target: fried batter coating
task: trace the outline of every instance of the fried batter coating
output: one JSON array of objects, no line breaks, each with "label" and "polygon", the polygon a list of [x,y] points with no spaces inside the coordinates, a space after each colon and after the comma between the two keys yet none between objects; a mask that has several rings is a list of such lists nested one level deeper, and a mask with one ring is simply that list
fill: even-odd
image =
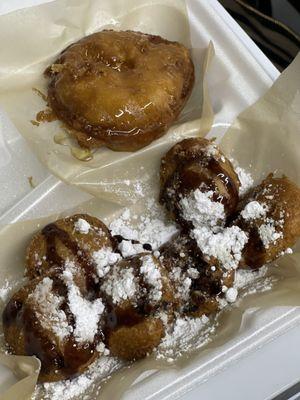
[{"label": "fried batter coating", "polygon": [[217,300],[217,296],[222,296],[222,289],[224,285],[228,288],[232,286],[234,281],[234,270],[225,271],[218,263],[212,264],[208,264],[204,259],[195,241],[187,235],[180,234],[160,248],[161,256],[161,262],[167,270],[172,283],[175,288],[176,310],[181,313],[193,316],[198,317],[204,314],[208,315],[217,311],[219,305]]},{"label": "fried batter coating", "polygon": [[243,251],[243,260],[242,265],[255,269],[273,261],[285,253],[287,249],[294,245],[297,239],[300,235],[300,188],[298,187],[286,177],[276,178],[271,174],[265,178],[261,184],[255,187],[239,205],[240,212],[234,224],[238,225],[249,234],[249,239]]},{"label": "fried batter coating", "polygon": [[159,344],[165,333],[164,327],[162,322],[159,318],[149,317],[144,317],[144,318],[132,325],[125,324],[112,331],[111,332],[108,339],[108,346],[111,354],[126,360],[135,360],[143,358],[152,352]]},{"label": "fried batter coating", "polygon": [[173,288],[169,280],[167,272],[156,257],[146,253],[142,253],[133,257],[122,260],[113,266],[110,271],[104,278],[101,286],[102,296],[106,301],[108,312],[105,327],[105,339],[111,353],[115,356],[128,360],[132,360],[144,357],[152,351],[159,343],[164,334],[164,329],[162,321],[156,316],[156,312],[162,311],[170,312],[175,301]]},{"label": "fried batter coating", "polygon": [[[46,382],[66,379],[81,373],[93,362],[98,355],[97,347],[103,338],[101,327],[101,314],[103,307],[101,300],[91,298],[90,294],[86,287],[84,274],[81,268],[76,268],[75,263],[72,267],[72,289],[67,283],[64,275],[58,275],[56,270],[48,271],[48,276],[33,279],[14,294],[6,306],[3,313],[3,327],[5,339],[13,353],[19,355],[35,355],[41,360],[41,370],[38,381]],[[85,337],[86,320],[81,320],[76,314],[72,306],[72,300],[70,296],[73,296],[73,301],[80,297],[79,307],[93,303],[94,311],[99,312],[99,321],[90,326],[93,330],[89,337]]]},{"label": "fried batter coating", "polygon": [[95,148],[105,146],[118,151],[134,151],[145,146],[165,133],[171,124],[175,121],[190,95],[194,82],[194,68],[188,49],[176,42],[169,41],[157,36],[131,31],[122,31],[104,30],[88,36],[71,45],[64,50],[59,57],[44,73],[49,77],[48,96],[49,104],[56,114],[72,131],[80,146],[87,148]]},{"label": "fried batter coating", "polygon": [[32,279],[46,273],[55,265],[58,267],[63,266],[66,260],[79,262],[87,269],[92,269],[91,260],[91,254],[103,248],[114,249],[116,244],[105,224],[96,218],[85,214],[77,214],[72,216],[58,220],[50,224],[45,227],[33,237],[28,246],[26,254],[26,276]]},{"label": "fried batter coating", "polygon": [[[240,183],[231,163],[221,152],[212,141],[202,138],[188,138],[178,143],[171,148],[162,159],[160,173],[160,202],[165,205],[172,217],[184,228],[192,229],[195,225],[195,221],[191,218],[187,220],[184,210],[184,203],[191,195],[195,196],[203,193],[207,195],[210,201],[224,205],[224,210],[225,214],[218,223],[222,224],[225,222],[225,218],[230,216],[236,209],[238,202],[238,192]],[[202,215],[198,209],[197,211],[201,217],[205,216],[205,211]],[[197,219],[197,212],[193,218]],[[197,201],[197,198],[191,201]]]}]

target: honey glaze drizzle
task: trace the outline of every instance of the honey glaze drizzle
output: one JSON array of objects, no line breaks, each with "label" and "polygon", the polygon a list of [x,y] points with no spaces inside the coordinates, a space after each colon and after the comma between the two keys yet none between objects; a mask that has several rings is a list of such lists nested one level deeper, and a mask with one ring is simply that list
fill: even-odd
[{"label": "honey glaze drizzle", "polygon": [[84,148],[72,147],[71,145],[70,149],[71,155],[75,158],[81,161],[91,161],[93,158],[93,154],[90,149]]},{"label": "honey glaze drizzle", "polygon": [[[53,139],[55,143],[61,145],[70,147],[70,152],[73,157],[81,161],[89,161],[93,159],[93,153],[87,148],[81,148],[70,146],[67,142],[68,137],[69,137],[67,133],[62,132],[54,135]],[[31,124],[35,126],[39,126],[42,122],[52,122],[58,120],[57,116],[51,108],[47,106],[47,108],[38,112],[36,116],[36,120],[30,120]],[[31,89],[36,93],[48,104],[48,98],[43,92],[36,88]]]},{"label": "honey glaze drizzle", "polygon": [[55,143],[64,146],[68,146],[69,148],[68,139],[70,138],[68,133],[63,131],[61,132],[59,132],[54,135],[53,140]]},{"label": "honey glaze drizzle", "polygon": [[34,120],[30,120],[30,123],[35,126],[39,126],[40,124],[38,121]]},{"label": "honey glaze drizzle", "polygon": [[79,148],[71,145],[70,142],[71,137],[70,136],[71,134],[67,131],[61,131],[63,132],[59,132],[54,135],[53,140],[56,144],[64,146],[69,147],[71,155],[78,160],[87,162],[93,159],[93,155],[92,151],[86,148]]},{"label": "honey glaze drizzle", "polygon": [[57,117],[55,113],[49,108],[44,109],[46,110],[42,110],[37,113],[36,117],[36,121],[39,122],[51,122],[57,120]]},{"label": "honey glaze drizzle", "polygon": [[37,93],[46,103],[48,102],[48,98],[47,97],[42,91],[37,88],[33,87],[35,88],[32,88],[33,92]]}]

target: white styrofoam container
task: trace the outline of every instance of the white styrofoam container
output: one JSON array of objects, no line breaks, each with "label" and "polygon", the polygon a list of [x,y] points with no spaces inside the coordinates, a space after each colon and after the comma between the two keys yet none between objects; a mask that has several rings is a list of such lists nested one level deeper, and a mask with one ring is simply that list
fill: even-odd
[{"label": "white styrofoam container", "polygon": [[[300,310],[296,308],[275,308],[270,310],[257,312],[253,324],[224,345],[200,361],[196,359],[187,367],[180,371],[168,370],[153,374],[135,384],[125,395],[124,399],[172,399],[183,398],[187,400],[223,398],[233,400],[243,399],[268,400],[299,380],[297,373],[300,359],[300,348],[297,344],[300,327]],[[209,76],[209,87],[216,116],[212,132],[214,134],[224,132],[239,112],[259,98],[268,89],[279,74],[276,69],[245,33],[226,12],[216,0],[187,0],[188,5],[193,47],[204,47],[210,39],[215,43],[216,55]],[[48,215],[77,205],[91,196],[61,182],[49,173],[38,161],[4,113],[0,111],[0,183],[2,190],[0,201],[0,225],[20,220]],[[0,14],[22,7],[45,2],[41,0],[3,0],[0,4]],[[30,188],[28,181],[29,175],[37,185],[35,189]],[[7,373],[1,375],[0,369],[0,376],[7,378]],[[68,197],[68,204],[64,201]]]}]

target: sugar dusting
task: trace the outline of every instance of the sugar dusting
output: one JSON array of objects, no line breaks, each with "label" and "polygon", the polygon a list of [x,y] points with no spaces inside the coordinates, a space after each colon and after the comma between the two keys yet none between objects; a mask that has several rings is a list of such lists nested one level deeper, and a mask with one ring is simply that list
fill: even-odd
[{"label": "sugar dusting", "polygon": [[165,359],[170,362],[172,362],[181,355],[191,350],[198,349],[203,346],[208,342],[211,335],[215,330],[215,325],[209,324],[210,320],[204,315],[198,318],[186,317],[177,317],[174,323],[167,328],[166,334],[156,351],[156,357],[159,359]]},{"label": "sugar dusting", "polygon": [[36,287],[34,291],[29,295],[29,301],[33,301],[35,305],[34,307],[35,313],[41,324],[44,329],[51,330],[61,342],[72,332],[72,327],[68,323],[66,315],[64,311],[60,309],[61,306],[64,300],[63,297],[54,294],[52,290],[53,286],[53,280],[46,276]]},{"label": "sugar dusting", "polygon": [[112,265],[114,264],[121,259],[121,258],[120,254],[113,252],[113,250],[109,247],[105,247],[98,251],[93,252],[92,257],[92,259],[96,268],[96,271],[99,278],[101,278],[105,276],[109,271]]},{"label": "sugar dusting", "polygon": [[192,233],[196,241],[204,256],[213,257],[217,259],[226,269],[236,269],[238,266],[242,256],[242,251],[248,240],[247,234],[238,227],[234,226],[225,228],[216,233],[204,226],[193,230]]},{"label": "sugar dusting", "polygon": [[224,206],[222,203],[214,201],[212,199],[214,192],[211,190],[203,192],[197,189],[191,192],[187,197],[183,197],[180,201],[180,206],[182,211],[182,215],[185,220],[192,222],[193,226],[196,228],[203,225],[207,226],[212,227],[216,226],[219,222],[225,219],[225,215]]},{"label": "sugar dusting", "polygon": [[175,224],[167,219],[164,210],[157,203],[154,198],[146,201],[145,209],[147,210],[147,215],[134,215],[130,209],[125,209],[121,215],[109,224],[113,235],[120,235],[127,239],[135,240],[141,243],[149,243],[152,247],[153,250],[155,250],[170,239],[178,230]]},{"label": "sugar dusting", "polygon": [[261,203],[257,201],[250,201],[241,212],[241,216],[242,216],[244,220],[252,220],[264,217],[266,216],[267,209],[267,205],[265,203]]},{"label": "sugar dusting", "polygon": [[235,160],[230,159],[234,167],[235,171],[238,176],[241,185],[239,189],[239,194],[240,196],[244,196],[252,187],[254,183],[253,179],[250,173],[246,172],[244,169],[239,166]]},{"label": "sugar dusting", "polygon": [[141,258],[142,264],[140,269],[140,273],[144,276],[144,280],[146,284],[150,287],[149,295],[149,299],[150,303],[154,303],[159,301],[162,296],[162,277],[158,266],[151,255],[146,255]]},{"label": "sugar dusting", "polygon": [[118,248],[124,258],[128,257],[141,253],[145,251],[142,244],[138,243],[132,243],[132,241],[130,240],[123,240],[119,243]]},{"label": "sugar dusting", "polygon": [[259,235],[262,241],[265,248],[268,249],[270,245],[271,244],[275,244],[278,239],[283,237],[283,233],[281,231],[277,231],[275,225],[275,221],[271,219],[267,219],[265,223],[261,225],[258,229]]},{"label": "sugar dusting", "polygon": [[70,310],[74,316],[75,320],[75,328],[73,333],[75,338],[78,343],[93,342],[95,336],[97,332],[100,318],[104,310],[104,306],[101,299],[99,298],[92,301],[87,300],[81,293],[79,287],[74,282],[75,267],[73,263],[69,262],[65,267],[65,269],[62,274],[63,279],[67,287],[68,291],[67,297]]},{"label": "sugar dusting", "polygon": [[101,388],[101,382],[106,379],[116,370],[121,368],[124,364],[122,361],[112,357],[102,356],[89,366],[87,371],[76,378],[69,380],[62,381],[51,383],[46,383],[38,385],[32,398],[32,400],[36,400],[40,399],[47,400],[70,400],[75,398],[83,400],[87,400],[91,398],[90,393],[92,393],[97,396]]},{"label": "sugar dusting", "polygon": [[123,301],[130,300],[134,305],[137,299],[138,289],[138,281],[134,273],[133,268],[121,268],[117,265],[112,267],[109,277],[104,282],[101,286],[101,290],[108,296],[111,297],[113,303],[116,304],[120,303]]},{"label": "sugar dusting", "polygon": [[80,233],[84,234],[88,234],[91,228],[90,224],[85,220],[81,218],[80,218],[75,222],[74,226],[75,230]]},{"label": "sugar dusting", "polygon": [[10,293],[14,285],[7,279],[6,278],[3,285],[0,289],[0,300],[4,303],[8,300]]},{"label": "sugar dusting", "polygon": [[[147,202],[146,207],[148,211],[147,215],[134,215],[131,210],[127,209],[111,223],[110,227],[113,235],[120,235],[125,238],[151,244],[153,251],[157,249],[177,232],[177,227],[171,222],[167,220],[162,209],[156,204],[155,199]],[[182,317],[178,315],[173,322],[168,322],[167,317],[162,315],[160,316],[167,328],[166,334],[155,353],[158,359],[162,358],[171,362],[184,353],[200,348],[208,342],[217,325],[204,315],[198,318]],[[79,398],[84,400],[90,398],[91,391],[99,391],[102,381],[124,365],[121,361],[112,357],[102,356],[89,367],[87,371],[75,379],[38,385],[33,399],[55,400]],[[114,270],[114,264],[120,259],[120,255],[107,248],[102,254],[95,252],[92,259],[96,262],[99,277],[103,277],[109,273],[111,278],[105,281],[107,285],[101,288],[113,298],[115,303],[136,296],[136,283],[134,275],[130,268],[117,277],[120,271]],[[249,291],[262,290],[268,290],[271,286],[270,282],[257,287],[253,286],[259,275],[262,279],[267,269],[261,268],[258,273],[252,271],[236,270],[234,286],[226,290],[222,302],[222,308],[235,301],[240,291],[250,287]],[[214,252],[214,256],[218,253],[219,260],[225,263],[230,269],[238,263],[241,250],[246,239],[240,231],[226,229],[222,232],[224,244],[221,250]],[[215,226],[223,211],[219,205],[211,216],[203,215],[203,222],[196,221],[197,228],[193,232],[200,248],[211,248],[220,244],[220,231],[200,232],[207,223]],[[161,298],[160,281],[160,274],[150,256],[146,256],[143,260],[141,271],[150,286],[154,287],[152,295],[153,299]],[[176,279],[181,280],[183,290],[178,295],[183,297],[188,291],[191,284],[191,280],[197,277],[197,270],[191,268],[186,275],[182,275],[180,271],[172,271],[177,275]],[[143,246],[126,241],[119,243],[119,250],[123,257],[135,255],[141,252]],[[241,181],[240,195],[246,193],[253,184],[252,178],[239,167],[235,168]],[[80,296],[79,292],[74,290],[73,279],[67,272],[66,280],[70,285],[69,290],[70,298]],[[94,310],[96,315],[101,315],[100,304]],[[83,233],[87,231],[87,227],[78,227]],[[191,208],[187,201],[186,212],[188,213]],[[3,286],[3,296],[5,297],[7,289]],[[209,150],[213,155],[215,151],[213,147]],[[212,250],[206,250],[206,254],[211,254]],[[211,199],[207,196],[204,202]],[[201,234],[205,239],[200,239]],[[81,333],[81,338],[86,333]]]}]

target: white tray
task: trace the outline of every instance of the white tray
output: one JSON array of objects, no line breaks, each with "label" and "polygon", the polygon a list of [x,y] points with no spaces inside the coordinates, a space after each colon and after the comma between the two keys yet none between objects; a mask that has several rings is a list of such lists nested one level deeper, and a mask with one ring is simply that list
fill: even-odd
[{"label": "white tray", "polygon": [[[141,399],[172,399],[183,398],[191,400],[200,399],[214,399],[218,397],[232,400],[243,399],[267,400],[299,380],[297,375],[300,358],[300,348],[297,343],[297,335],[300,329],[300,310],[296,308],[275,308],[271,310],[257,313],[253,325],[220,348],[200,361],[196,360],[180,372],[172,370],[156,373],[134,385],[123,397],[128,400]],[[216,0],[188,0],[193,47],[204,47],[209,40],[213,40],[216,50],[216,56],[209,77],[209,87],[216,115],[213,134],[224,132],[238,113],[253,102],[266,91],[279,74],[276,69],[243,31],[224,10]],[[0,201],[0,225],[10,223],[19,220],[43,216],[72,207],[89,198],[90,196],[64,184],[51,175],[39,162],[0,109],[0,183],[2,190]],[[3,0],[0,4],[0,14],[22,7],[40,3],[44,0]],[[34,189],[30,188],[28,181],[30,175],[38,186]],[[64,201],[68,197],[68,204]]]}]

